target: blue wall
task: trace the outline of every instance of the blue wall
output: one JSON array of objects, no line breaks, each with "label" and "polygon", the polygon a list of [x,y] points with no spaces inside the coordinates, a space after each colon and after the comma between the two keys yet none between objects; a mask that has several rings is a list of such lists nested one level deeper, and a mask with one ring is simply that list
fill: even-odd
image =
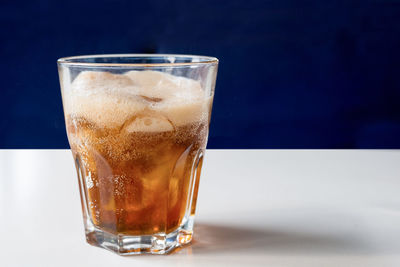
[{"label": "blue wall", "polygon": [[182,53],[209,55],[219,57],[220,63],[209,142],[209,148],[400,148],[400,1],[391,0],[303,1],[294,0],[264,1],[241,0],[223,1],[208,0],[196,1],[75,1],[0,1],[1,62],[0,67],[0,148],[68,148],[64,124],[56,63],[58,57],[85,54],[114,53]]}]

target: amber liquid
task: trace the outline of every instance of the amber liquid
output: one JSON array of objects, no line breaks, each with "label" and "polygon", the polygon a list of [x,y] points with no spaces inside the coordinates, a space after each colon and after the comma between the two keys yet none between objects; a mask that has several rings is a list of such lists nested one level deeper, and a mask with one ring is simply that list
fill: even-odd
[{"label": "amber liquid", "polygon": [[81,171],[81,182],[85,192],[81,192],[84,204],[89,212],[90,219],[94,225],[105,231],[115,234],[138,235],[149,235],[159,233],[170,233],[179,227],[186,214],[194,214],[197,200],[197,196],[202,159],[201,155],[205,148],[208,131],[208,122],[199,122],[177,127],[171,131],[163,132],[128,132],[124,127],[118,128],[100,128],[84,119],[67,116],[67,131],[72,151]]}]

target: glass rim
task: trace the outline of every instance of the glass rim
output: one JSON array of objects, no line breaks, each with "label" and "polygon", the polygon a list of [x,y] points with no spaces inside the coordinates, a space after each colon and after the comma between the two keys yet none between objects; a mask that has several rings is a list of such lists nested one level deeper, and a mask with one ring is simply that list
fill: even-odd
[{"label": "glass rim", "polygon": [[[182,66],[205,65],[214,65],[218,64],[219,60],[215,57],[197,55],[175,54],[141,54],[106,54],[84,55],[65,57],[59,58],[57,61],[57,65],[83,66],[90,67],[167,67]],[[97,58],[130,58],[128,57],[145,58],[166,58],[170,57],[181,58],[189,58],[193,59],[198,60],[193,62],[159,63],[102,63],[88,62],[82,61],[86,59]]]}]

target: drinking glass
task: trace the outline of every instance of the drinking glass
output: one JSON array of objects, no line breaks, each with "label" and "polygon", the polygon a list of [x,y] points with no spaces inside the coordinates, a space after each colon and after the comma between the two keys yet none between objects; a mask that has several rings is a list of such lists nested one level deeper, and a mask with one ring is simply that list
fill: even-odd
[{"label": "drinking glass", "polygon": [[218,65],[218,60],[212,57],[185,55],[125,54],[123,55],[99,55],[62,58],[58,60],[58,67],[68,139],[76,166],[87,242],[120,254],[165,254],[177,247],[188,243],[192,240],[194,219],[202,164],[208,136],[210,118]]}]

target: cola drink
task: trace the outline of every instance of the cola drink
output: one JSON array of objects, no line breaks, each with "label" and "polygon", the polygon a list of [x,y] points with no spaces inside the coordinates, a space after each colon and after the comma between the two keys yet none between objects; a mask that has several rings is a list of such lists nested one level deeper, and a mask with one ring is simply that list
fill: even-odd
[{"label": "cola drink", "polygon": [[[114,73],[108,71],[88,70],[81,71],[73,77],[68,77],[69,83],[65,83],[62,92],[67,134],[78,172],[87,239],[89,243],[107,248],[122,254],[139,253],[145,251],[152,253],[163,253],[172,247],[190,242],[192,235],[193,217],[195,213],[203,156],[207,141],[213,94],[207,93],[200,81],[159,71],[145,70]],[[104,239],[110,239],[108,243],[114,243],[113,238],[123,236],[126,244],[126,237],[149,237],[149,244],[134,243],[127,246],[119,244],[105,245]],[[174,244],[168,244],[167,238],[175,238]],[[154,245],[154,239],[161,245]]]}]

